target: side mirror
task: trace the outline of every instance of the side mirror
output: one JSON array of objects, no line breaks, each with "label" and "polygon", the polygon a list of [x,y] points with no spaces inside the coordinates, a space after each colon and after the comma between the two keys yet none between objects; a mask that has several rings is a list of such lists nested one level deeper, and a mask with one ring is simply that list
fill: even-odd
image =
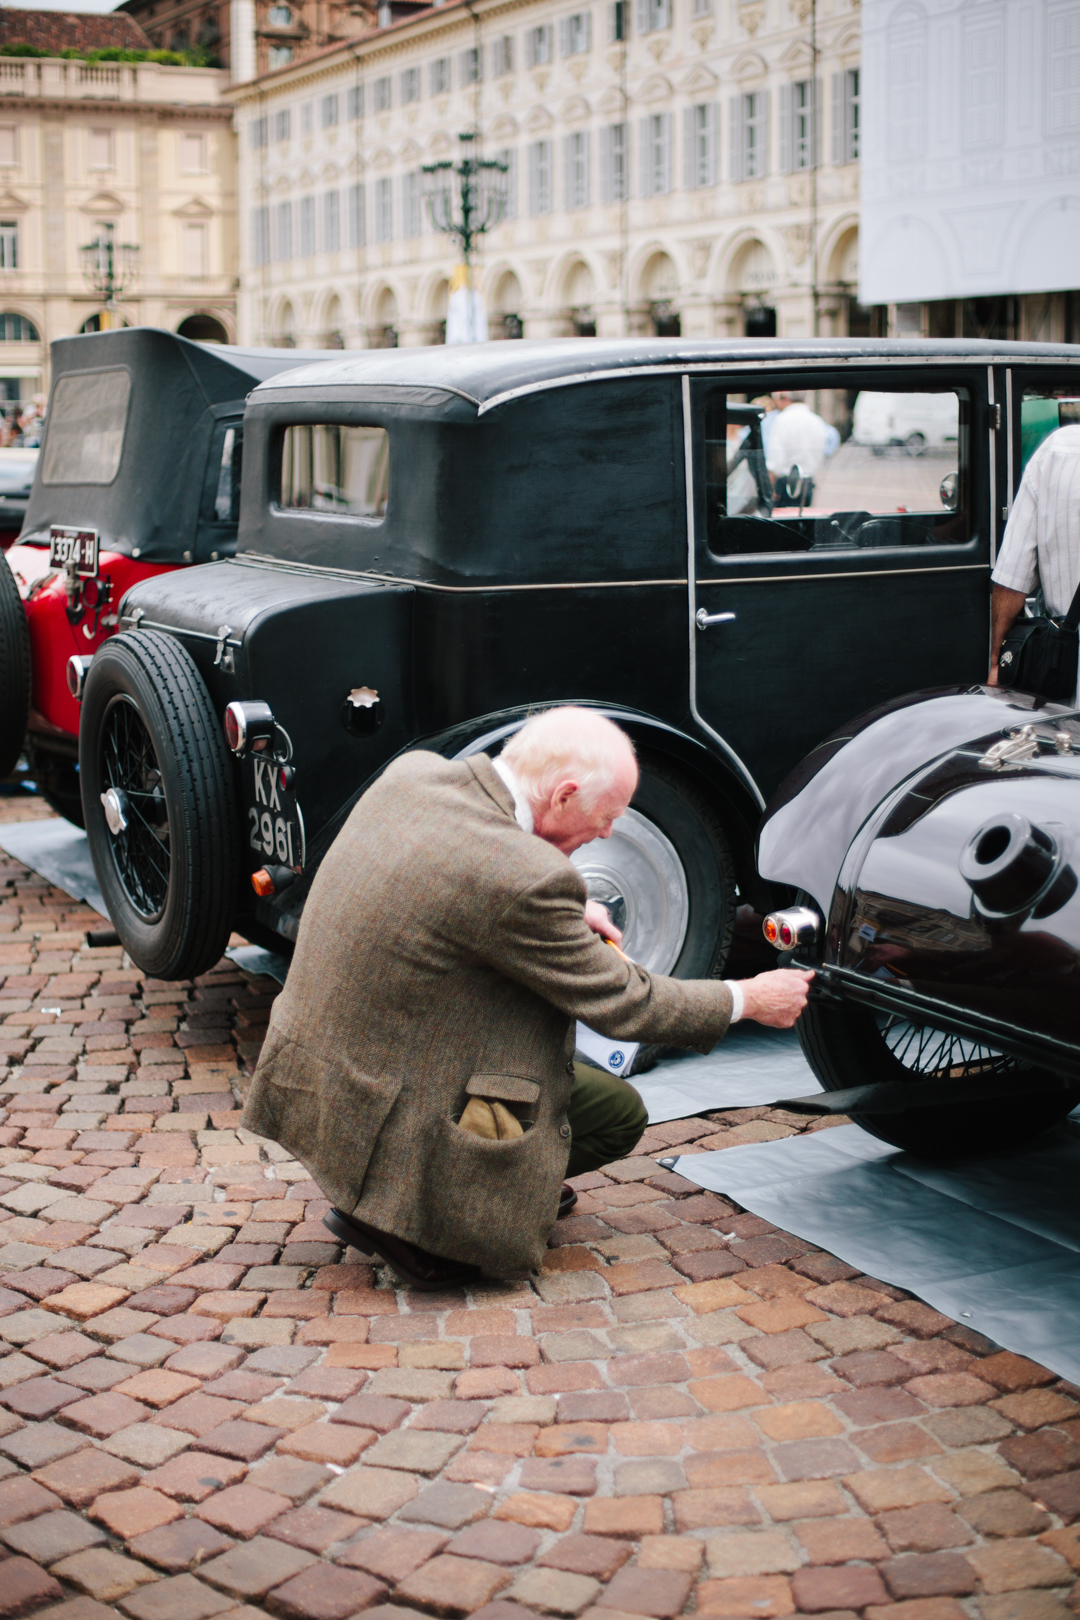
[{"label": "side mirror", "polygon": [[945,474],[940,484],[939,493],[941,503],[946,509],[955,510],[958,502],[958,480],[956,471]]},{"label": "side mirror", "polygon": [[792,502],[800,501],[805,481],[805,476],[801,467],[796,463],[789,470],[784,481],[783,488],[784,493],[788,500]]}]

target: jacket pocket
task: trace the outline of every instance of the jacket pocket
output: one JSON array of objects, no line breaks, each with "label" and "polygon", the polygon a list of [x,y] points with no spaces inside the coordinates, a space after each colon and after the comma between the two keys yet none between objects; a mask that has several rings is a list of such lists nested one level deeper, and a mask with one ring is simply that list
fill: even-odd
[{"label": "jacket pocket", "polygon": [[479,1073],[472,1076],[466,1084],[465,1089],[468,1094],[485,1098],[493,1098],[508,1102],[532,1104],[539,1100],[541,1088],[539,1082],[524,1077],[492,1073]]}]

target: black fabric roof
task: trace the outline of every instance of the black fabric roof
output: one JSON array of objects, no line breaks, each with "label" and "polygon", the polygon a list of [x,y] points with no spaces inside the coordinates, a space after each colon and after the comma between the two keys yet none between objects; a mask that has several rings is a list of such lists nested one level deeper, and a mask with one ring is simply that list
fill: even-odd
[{"label": "black fabric roof", "polygon": [[564,383],[577,378],[646,367],[678,368],[690,365],[778,362],[895,361],[932,357],[988,364],[995,356],[1005,361],[1077,359],[1076,347],[1066,345],[1002,343],[987,340],[839,339],[599,339],[584,338],[349,352],[314,367],[303,366],[260,387],[258,394],[296,389],[381,386],[440,388],[457,392],[481,407],[511,390]]},{"label": "black fabric roof", "polygon": [[[47,541],[51,525],[69,525],[98,530],[101,547],[158,563],[190,560],[200,548],[196,533],[207,470],[207,456],[216,419],[224,414],[242,414],[246,397],[257,384],[286,370],[329,358],[330,352],[249,349],[201,344],[157,328],[137,327],[60,339],[52,343],[53,399],[58,383],[74,373],[126,369],[131,385],[119,467],[109,484],[43,483],[43,473],[49,466],[49,419],[21,538]],[[213,549],[228,550],[235,541],[235,523],[228,534],[207,541]]]}]

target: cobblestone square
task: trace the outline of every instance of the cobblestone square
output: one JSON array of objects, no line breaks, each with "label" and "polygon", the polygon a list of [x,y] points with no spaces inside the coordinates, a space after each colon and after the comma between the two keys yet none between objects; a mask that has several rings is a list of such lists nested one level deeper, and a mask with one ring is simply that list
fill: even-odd
[{"label": "cobblestone square", "polygon": [[[659,1166],[657,1159],[801,1132],[806,1120],[757,1107],[650,1128],[631,1159],[578,1179],[579,1205],[555,1232],[541,1272],[527,1280],[429,1296],[396,1287],[389,1271],[334,1243],[320,1221],[328,1204],[303,1167],[238,1124],[277,986],[243,976],[227,959],[193,983],[147,980],[114,948],[88,948],[85,933],[102,919],[11,859],[0,859],[0,1614],[49,1620],[254,1620],[257,1612],[303,1620],[476,1615],[485,1619],[815,1615],[834,1620],[1061,1620],[1080,1611],[1080,1392],[1039,1367]],[[6,800],[3,818],[41,814],[34,801]]]}]

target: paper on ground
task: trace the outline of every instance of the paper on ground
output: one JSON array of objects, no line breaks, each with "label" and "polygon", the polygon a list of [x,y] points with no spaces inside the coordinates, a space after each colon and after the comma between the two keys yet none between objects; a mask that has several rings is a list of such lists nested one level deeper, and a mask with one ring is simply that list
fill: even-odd
[{"label": "paper on ground", "polygon": [[769,1029],[747,1021],[735,1025],[711,1054],[680,1053],[666,1057],[652,1070],[631,1079],[648,1107],[649,1123],[658,1123],[723,1109],[763,1105],[782,1099],[821,1091],[822,1087],[806,1061],[794,1031]]},{"label": "paper on ground", "polygon": [[696,1184],[721,1193],[785,1231],[803,1237],[873,1277],[904,1288],[952,1318],[1073,1381],[1080,1381],[1080,1212],[1074,1191],[1080,1178],[1080,1118],[1076,1116],[1024,1149],[971,1163],[929,1164],[882,1143],[853,1125],[775,1141],[679,1157],[677,1172]]},{"label": "paper on ground", "polygon": [[0,847],[15,858],[74,898],[85,902],[105,918],[108,914],[96,878],[85,833],[65,819],[0,824]]}]

